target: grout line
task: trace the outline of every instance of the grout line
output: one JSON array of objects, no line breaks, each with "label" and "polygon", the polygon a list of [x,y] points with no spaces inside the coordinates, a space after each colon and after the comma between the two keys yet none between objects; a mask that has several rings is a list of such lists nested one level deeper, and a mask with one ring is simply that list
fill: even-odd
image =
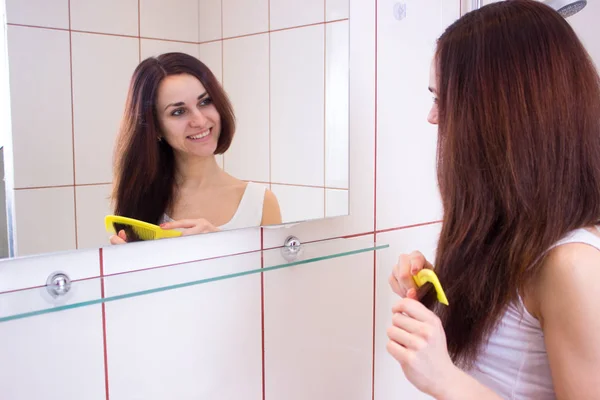
[{"label": "grout line", "polygon": [[[113,182],[109,182],[105,183],[101,183],[81,184],[74,184],[62,185],[44,186],[28,187],[24,187],[14,188],[13,190],[17,191],[30,190],[50,189],[57,188],[62,188],[81,187],[96,186],[111,185],[112,183]],[[340,189],[343,190],[345,189]]]},{"label": "grout line", "polygon": [[[108,360],[107,350],[106,315],[105,302],[102,302],[101,308],[102,320],[103,342],[104,373],[105,385],[106,400],[109,400],[110,397],[109,392]],[[103,250],[101,247],[99,250],[100,276],[102,277],[104,276],[103,255]],[[103,298],[105,298],[104,278],[101,278],[100,282],[101,296]]]},{"label": "grout line", "polygon": [[[375,243],[377,243],[377,155],[377,149],[378,143],[377,139],[378,131],[378,48],[378,1],[375,1],[375,36],[374,45],[375,49],[374,60],[374,88],[375,92],[374,117],[374,183],[373,197],[374,201],[373,218],[373,230],[374,234],[373,238]],[[377,252],[373,252],[373,301],[372,316],[373,320],[372,335],[372,400],[375,400],[375,381],[376,373],[375,369],[376,357],[376,333],[377,283]]]},{"label": "grout line", "polygon": [[71,97],[70,99],[71,105],[72,143],[72,155],[73,177],[73,190],[74,210],[73,208],[74,216],[75,249],[79,248],[78,237],[77,201],[76,192],[76,180],[75,135],[74,112],[74,96],[73,73],[73,52],[72,41],[71,18],[71,1],[68,0],[68,21],[69,27],[68,31],[69,35],[69,53],[70,75],[70,91]]},{"label": "grout line", "polygon": [[271,68],[272,59],[271,38],[271,4],[270,0],[268,0],[268,99],[268,140],[269,172],[269,189],[272,190],[273,183],[272,180],[272,109],[271,111],[272,96],[271,83],[272,85]]},{"label": "grout line", "polygon": [[[261,272],[260,277],[261,275],[261,330],[262,362],[262,400],[265,400],[266,396],[266,377],[265,373],[266,369],[265,362],[266,358],[265,347],[265,307],[264,296],[264,272]],[[260,230],[261,254],[261,268],[264,268],[264,254],[262,250],[264,246],[264,228],[261,227]]]},{"label": "grout line", "polygon": [[[323,134],[324,132],[323,141],[324,146],[323,149],[323,174],[324,182],[323,180],[324,187],[327,186],[327,165],[326,161],[327,149],[327,27],[324,23],[323,27],[324,31],[324,59],[323,64],[324,68],[323,77],[324,99],[323,108]],[[325,188],[323,192],[324,206],[324,217],[327,218],[327,191]],[[326,1],[324,1],[324,20],[326,20]]]}]

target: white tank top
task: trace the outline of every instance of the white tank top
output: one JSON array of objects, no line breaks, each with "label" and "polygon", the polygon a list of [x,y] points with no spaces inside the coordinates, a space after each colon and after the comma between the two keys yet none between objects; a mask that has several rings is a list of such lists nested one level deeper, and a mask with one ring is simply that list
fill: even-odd
[{"label": "white tank top", "polygon": [[[479,355],[472,369],[468,373],[480,382],[494,391],[505,400],[543,400],[556,399],[544,341],[544,336],[539,321],[526,310],[521,298],[517,302],[509,306],[497,328],[491,335],[488,342]],[[593,246],[600,251],[600,238],[585,229],[577,229],[558,242],[550,248],[569,243],[583,243]]]},{"label": "white tank top", "polygon": [[[262,221],[263,207],[266,188],[265,186],[252,182],[248,182],[242,198],[234,215],[230,221],[218,227],[221,230],[227,230],[247,228],[260,226]],[[159,223],[170,222],[174,221],[167,215],[164,213]]]}]

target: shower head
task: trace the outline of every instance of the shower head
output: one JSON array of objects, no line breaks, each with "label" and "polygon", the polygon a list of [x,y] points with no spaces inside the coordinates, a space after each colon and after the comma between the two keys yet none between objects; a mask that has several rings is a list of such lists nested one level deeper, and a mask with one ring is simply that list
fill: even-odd
[{"label": "shower head", "polygon": [[577,13],[583,9],[587,4],[587,0],[546,0],[544,3],[556,10],[559,14],[565,18],[567,18]]}]

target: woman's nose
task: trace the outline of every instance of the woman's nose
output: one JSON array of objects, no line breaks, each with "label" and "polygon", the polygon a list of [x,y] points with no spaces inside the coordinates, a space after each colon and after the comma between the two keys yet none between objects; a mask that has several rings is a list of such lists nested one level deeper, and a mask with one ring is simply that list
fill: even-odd
[{"label": "woman's nose", "polygon": [[437,105],[433,105],[427,117],[428,122],[434,125],[437,125],[439,121],[438,120],[438,112]]},{"label": "woman's nose", "polygon": [[195,110],[191,119],[190,120],[190,126],[197,127],[202,127],[206,124],[207,120],[206,116],[205,116],[201,110]]}]

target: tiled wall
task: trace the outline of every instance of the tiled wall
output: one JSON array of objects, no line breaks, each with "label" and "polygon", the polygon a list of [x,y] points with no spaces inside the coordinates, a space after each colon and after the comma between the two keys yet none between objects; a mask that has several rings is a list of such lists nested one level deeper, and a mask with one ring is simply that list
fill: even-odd
[{"label": "tiled wall", "polygon": [[25,255],[102,246],[108,244],[102,218],[110,212],[108,197],[111,188],[113,147],[131,74],[141,59],[169,51],[182,51],[198,57],[212,69],[232,99],[238,121],[237,135],[231,148],[219,161],[226,171],[241,179],[264,183],[273,190],[280,202],[284,223],[348,214],[348,1],[312,1],[308,6],[304,1],[192,0],[7,0],[8,36],[13,134],[16,255]]},{"label": "tiled wall", "polygon": [[[66,270],[74,279],[173,264],[164,273],[175,279],[192,279],[202,271],[198,264],[187,261],[281,245],[288,234],[297,235],[303,242],[340,237],[389,243],[389,250],[316,263],[227,281],[0,324],[0,359],[11,361],[0,363],[0,391],[10,399],[80,399],[117,400],[174,398],[257,399],[275,400],[286,399],[417,400],[426,398],[407,383],[398,364],[385,352],[386,332],[395,298],[386,280],[399,253],[419,249],[429,258],[433,257],[439,228],[440,210],[433,173],[435,130],[425,120],[431,101],[427,88],[429,64],[436,36],[459,15],[459,1],[435,0],[408,0],[408,17],[400,22],[393,17],[394,0],[365,1],[350,0],[350,95],[350,216],[304,223],[284,229],[254,229],[124,246],[45,257],[0,261],[0,292],[40,285],[53,270]],[[157,282],[134,277],[129,283],[109,277],[102,286],[92,279],[73,295],[93,298],[140,286],[161,284],[160,276],[154,275]],[[259,262],[248,255],[221,267],[217,261],[212,267],[231,272]],[[591,24],[599,9],[591,2],[577,23]],[[5,294],[0,294],[0,310],[9,310]],[[585,27],[591,35],[582,38],[591,43],[597,32]],[[42,301],[31,294],[20,303]]]}]

